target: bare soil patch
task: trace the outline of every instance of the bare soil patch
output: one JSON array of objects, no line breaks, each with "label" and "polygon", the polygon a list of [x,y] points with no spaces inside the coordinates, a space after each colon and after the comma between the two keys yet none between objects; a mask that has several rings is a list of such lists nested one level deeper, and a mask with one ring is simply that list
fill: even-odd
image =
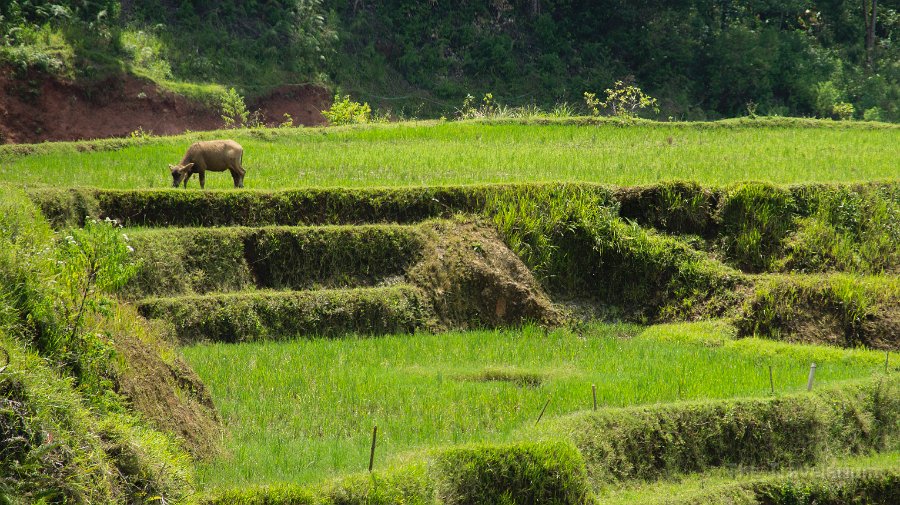
[{"label": "bare soil patch", "polygon": [[[132,76],[116,76],[89,85],[64,81],[45,75],[33,73],[24,78],[18,78],[8,69],[0,69],[0,143],[34,143],[46,141],[68,141],[127,136],[138,129],[158,135],[174,135],[190,130],[198,131],[218,129],[223,126],[219,111],[157,87],[153,82]],[[331,103],[327,90],[312,85],[281,87],[267,95],[251,101],[247,104],[250,110],[260,109],[267,124],[280,124],[285,113],[290,114],[296,125],[317,125],[325,122],[319,111]]]}]

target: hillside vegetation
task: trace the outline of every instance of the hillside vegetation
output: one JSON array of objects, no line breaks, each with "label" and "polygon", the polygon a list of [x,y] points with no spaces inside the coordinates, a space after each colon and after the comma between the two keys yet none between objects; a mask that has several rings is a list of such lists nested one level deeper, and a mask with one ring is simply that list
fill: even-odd
[{"label": "hillside vegetation", "polygon": [[870,2],[790,0],[772,2],[693,0],[675,3],[658,1],[482,0],[451,1],[281,0],[273,2],[121,1],[15,0],[0,5],[0,60],[15,72],[26,90],[36,71],[89,81],[125,72],[147,77],[170,89],[215,102],[225,89],[232,86],[249,96],[283,84],[316,82],[343,89],[403,116],[434,116],[454,114],[467,94],[493,93],[496,100],[509,105],[535,104],[548,109],[561,102],[581,104],[584,91],[600,93],[618,80],[634,83],[660,99],[661,117],[696,119],[751,114],[849,117],[895,121],[900,117],[900,40],[900,5],[894,0],[878,1],[873,20]]}]

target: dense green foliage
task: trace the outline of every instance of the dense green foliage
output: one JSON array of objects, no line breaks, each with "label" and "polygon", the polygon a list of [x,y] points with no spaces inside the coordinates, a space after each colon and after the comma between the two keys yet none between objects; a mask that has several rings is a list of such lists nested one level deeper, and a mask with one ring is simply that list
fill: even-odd
[{"label": "dense green foliage", "polygon": [[[285,342],[199,345],[183,349],[187,358],[211,388],[225,420],[232,457],[221,459],[201,468],[201,480],[219,485],[286,481],[311,482],[328,475],[366,468],[373,424],[378,424],[377,470],[410,459],[403,454],[414,449],[452,444],[510,440],[520,428],[526,440],[547,399],[552,398],[541,424],[567,413],[591,408],[591,384],[596,384],[600,408],[690,400],[769,395],[768,365],[773,366],[776,395],[804,390],[810,362],[817,362],[816,386],[884,371],[884,352],[795,345],[755,339],[731,340],[727,324],[697,323],[649,328],[644,336],[640,327],[628,325],[594,325],[576,332],[563,329],[547,332],[533,325],[519,330],[403,335],[372,338],[302,339]],[[800,396],[787,403],[805,404]],[[614,410],[605,419],[620,418]],[[643,452],[636,446],[632,458]],[[701,341],[694,335],[708,335]]]},{"label": "dense green foliage", "polygon": [[843,0],[718,1],[712,0],[623,2],[619,0],[469,0],[458,2],[311,0],[281,0],[274,2],[216,2],[157,0],[143,2],[16,0],[0,6],[0,59],[20,68],[37,67],[50,72],[77,73],[87,77],[128,69],[161,82],[219,83],[253,93],[285,83],[327,81],[401,114],[451,115],[469,94],[492,92],[497,102],[515,105],[533,103],[549,108],[560,102],[581,103],[584,92],[600,93],[618,80],[638,85],[660,100],[661,117],[706,118],[760,113],[896,121],[900,116],[900,52],[898,3],[894,0],[878,1],[872,49],[866,47],[866,17],[860,3]]},{"label": "dense green foliage", "polygon": [[144,31],[148,36],[157,38],[164,49],[160,56],[169,66],[168,78],[196,82],[216,82],[246,86],[250,89],[259,84],[275,85],[315,77],[322,69],[325,55],[330,54],[334,33],[326,21],[321,0],[284,0],[261,2],[224,1],[213,4],[198,0],[175,2],[167,0],[130,2],[121,20]]},{"label": "dense green foliage", "polygon": [[[430,2],[347,2],[336,0],[329,4],[341,14],[341,50],[337,62],[346,63],[337,68],[338,81],[361,93],[407,95],[410,89],[427,91],[445,109],[459,104],[467,92],[491,91],[500,102],[550,104],[560,101],[580,102],[582,93],[611,87],[615,80],[630,79],[661,100],[662,114],[693,118],[742,115],[750,108],[768,114],[814,114],[819,101],[822,115],[830,117],[837,102],[852,102],[860,119],[864,110],[879,106],[883,120],[898,118],[898,73],[897,2],[881,2],[875,30],[878,41],[875,71],[865,70],[865,21],[859,2],[798,0],[725,2],[709,0],[670,2],[574,1],[570,0]],[[828,94],[817,91],[826,86]]]},{"label": "dense green foliage", "polygon": [[[500,102],[550,104],[561,101],[580,102],[583,91],[599,92],[617,80],[630,79],[661,100],[662,114],[693,118],[742,115],[750,108],[768,114],[817,114],[817,103],[823,102],[821,114],[830,118],[835,103],[851,102],[858,118],[871,107],[879,107],[883,119],[897,119],[898,82],[897,3],[881,2],[876,32],[879,43],[875,71],[864,70],[865,20],[858,2],[829,1],[727,2],[696,0],[676,3],[656,1],[645,2],[548,0],[487,2],[481,1],[417,3],[398,0],[389,2],[329,2],[342,15],[341,50],[337,62],[352,61],[352,73],[338,66],[338,82],[355,83],[349,87],[363,94],[409,94],[403,85],[426,92],[446,109],[459,104],[468,91],[492,91]],[[817,92],[825,85],[832,94]]]}]

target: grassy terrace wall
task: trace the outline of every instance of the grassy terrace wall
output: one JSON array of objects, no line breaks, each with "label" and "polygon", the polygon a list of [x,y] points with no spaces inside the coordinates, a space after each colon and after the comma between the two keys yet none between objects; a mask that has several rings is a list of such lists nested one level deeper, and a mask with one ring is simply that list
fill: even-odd
[{"label": "grassy terrace wall", "polygon": [[402,275],[420,257],[424,238],[420,227],[371,225],[352,227],[282,227],[248,228],[239,227],[137,230],[128,234],[141,262],[138,273],[123,290],[123,294],[131,298],[201,294],[259,288],[295,290],[325,287],[371,286],[390,278]]},{"label": "grassy terrace wall", "polygon": [[[83,223],[85,216],[96,218],[114,218],[129,226],[236,226],[350,224],[388,222],[411,223],[434,217],[445,217],[458,212],[481,212],[488,197],[498,193],[515,192],[524,187],[538,187],[551,194],[562,191],[573,185],[561,184],[541,185],[509,185],[422,187],[387,189],[316,189],[273,191],[210,191],[206,192],[159,190],[101,190],[88,188],[70,189],[48,188],[33,189],[28,192],[50,221],[58,226]],[[598,185],[584,186],[613,204],[610,190]]]},{"label": "grassy terrace wall", "polygon": [[[307,224],[411,223],[462,213],[482,216],[496,227],[507,246],[520,257],[545,288],[556,296],[585,299],[601,305],[605,315],[633,320],[656,321],[704,317],[737,317],[742,335],[761,333],[801,340],[896,349],[900,298],[895,279],[900,263],[900,183],[777,185],[751,182],[716,188],[683,181],[644,186],[615,188],[591,184],[537,184],[358,189],[319,189],[269,192],[231,191],[114,190],[34,188],[29,193],[58,226],[78,224],[86,217],[116,219],[135,226],[223,226],[217,229],[197,228],[135,231],[132,235],[144,263],[140,274],[125,291],[129,297],[191,295],[256,288],[297,289],[371,286],[399,281],[422,256],[424,228],[392,226],[289,228],[270,225]],[[874,276],[888,274],[884,280],[834,277],[834,272]],[[781,273],[782,277],[753,277],[762,273]],[[268,228],[223,228],[236,225]],[[794,278],[795,273],[820,277]]]},{"label": "grassy terrace wall", "polygon": [[678,473],[703,471],[714,467],[731,466],[758,469],[790,468],[822,462],[831,456],[857,454],[898,448],[900,415],[900,379],[895,377],[824,390],[813,395],[798,395],[768,399],[689,403],[621,409],[578,414],[557,420],[548,427],[548,432],[571,439],[583,454],[591,481],[600,484],[632,479],[651,480]]},{"label": "grassy terrace wall", "polygon": [[[774,271],[879,273],[900,271],[900,250],[894,246],[900,239],[900,185],[896,182],[854,184],[779,186],[752,182],[723,187],[705,187],[694,183],[674,182],[620,189],[591,184],[541,184],[352,189],[314,189],[267,192],[225,191],[118,190],[34,188],[28,193],[55,226],[82,225],[86,217],[116,219],[129,226],[241,226],[351,224],[391,222],[408,223],[460,213],[488,214],[502,220],[505,209],[497,204],[551,204],[574,199],[582,205],[605,207],[643,227],[689,238],[692,246],[719,251],[728,263],[748,272]],[[570,214],[585,209],[565,209]]]},{"label": "grassy terrace wall", "polygon": [[[578,413],[520,432],[521,442],[503,445],[478,445],[432,451],[401,467],[370,476],[358,475],[313,487],[289,486],[250,488],[214,493],[201,501],[206,504],[396,503],[400,500],[410,503],[555,503],[578,504],[595,501],[595,493],[610,485],[633,480],[647,481],[730,466],[774,472],[825,462],[828,458],[900,449],[900,378],[884,377],[807,394],[765,399],[682,403]],[[797,487],[790,479],[773,476],[736,489],[717,490],[717,496],[739,492],[751,503],[831,503],[853,500],[868,503],[888,503],[897,494],[898,474],[895,468],[871,473],[812,479],[809,487]],[[705,503],[702,490],[697,498],[683,503]]]},{"label": "grassy terrace wall", "polygon": [[373,335],[412,332],[429,324],[430,316],[419,290],[410,286],[403,285],[394,287],[281,292],[265,291],[216,295],[145,299],[138,303],[138,311],[145,317],[153,319],[165,319],[173,323],[181,343],[204,341],[234,342],[267,339],[290,339],[301,335],[336,336],[349,333],[357,333]]},{"label": "grassy terrace wall", "polygon": [[847,347],[865,346],[876,349],[897,349],[899,344],[897,337],[900,333],[900,278],[896,275],[870,276],[854,276],[843,274],[827,275],[769,275],[758,278],[753,289],[744,300],[736,321],[739,335],[767,334],[780,339],[798,342],[822,343]]}]

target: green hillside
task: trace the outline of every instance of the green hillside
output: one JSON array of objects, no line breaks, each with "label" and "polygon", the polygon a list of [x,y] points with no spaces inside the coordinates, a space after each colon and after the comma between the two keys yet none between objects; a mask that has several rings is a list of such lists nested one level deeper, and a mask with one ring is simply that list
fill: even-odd
[{"label": "green hillside", "polygon": [[756,112],[769,115],[844,116],[891,121],[900,120],[900,3],[896,0],[878,1],[872,31],[870,10],[863,12],[863,3],[840,0],[691,0],[677,1],[477,0],[451,1],[282,0],[267,2],[133,1],[15,0],[0,4],[0,59],[23,81],[33,80],[36,70],[88,81],[124,71],[146,77],[181,93],[208,98],[231,86],[250,97],[282,84],[315,82],[353,94],[397,115],[423,117],[449,115],[461,106],[465,96],[491,92],[501,104],[550,107],[563,102],[580,105],[585,90],[600,94],[618,80],[634,83],[660,100],[660,118],[710,119]]}]

